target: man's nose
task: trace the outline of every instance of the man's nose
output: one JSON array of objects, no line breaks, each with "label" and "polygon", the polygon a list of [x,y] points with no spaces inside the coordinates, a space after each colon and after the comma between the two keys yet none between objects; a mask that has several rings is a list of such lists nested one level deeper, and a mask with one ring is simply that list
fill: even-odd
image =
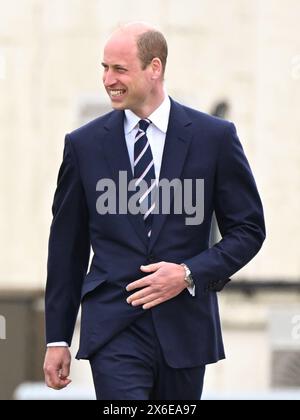
[{"label": "man's nose", "polygon": [[103,82],[105,87],[108,87],[114,85],[116,83],[116,79],[113,73],[109,70],[105,72],[103,76]]}]

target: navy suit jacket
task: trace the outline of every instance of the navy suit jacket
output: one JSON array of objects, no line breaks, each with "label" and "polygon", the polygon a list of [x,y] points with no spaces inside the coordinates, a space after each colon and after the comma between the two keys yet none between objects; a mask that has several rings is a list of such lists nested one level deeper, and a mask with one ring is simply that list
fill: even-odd
[{"label": "navy suit jacket", "polygon": [[[217,298],[216,292],[221,290],[233,274],[244,266],[259,250],[265,237],[263,210],[253,176],[233,124],[186,107],[171,100],[171,109],[161,168],[160,179],[204,179],[204,220],[200,225],[190,226],[185,223],[186,214],[158,214],[154,216],[151,237],[149,241],[141,215],[121,214],[100,215],[95,208],[99,195],[95,184],[105,177],[114,180],[118,188],[119,171],[127,171],[129,180],[133,177],[124,135],[124,111],[113,111],[89,123],[66,136],[63,162],[58,175],[58,183],[53,205],[53,218],[49,241],[48,274],[46,292],[46,326],[47,342],[65,341],[71,343],[75,323],[80,304],[82,305],[80,346],[77,358],[88,358],[116,334],[131,323],[145,311],[141,307],[128,306],[126,299],[130,294],[125,289],[127,284],[144,276],[139,265],[162,261],[187,264],[191,271],[196,285],[196,296],[192,297],[186,289],[177,296],[151,309],[154,325],[167,362],[171,366],[177,368],[190,367],[214,362],[224,357]],[[222,237],[221,241],[209,249],[209,237],[213,210],[215,212]],[[88,274],[90,246],[94,253]]]}]

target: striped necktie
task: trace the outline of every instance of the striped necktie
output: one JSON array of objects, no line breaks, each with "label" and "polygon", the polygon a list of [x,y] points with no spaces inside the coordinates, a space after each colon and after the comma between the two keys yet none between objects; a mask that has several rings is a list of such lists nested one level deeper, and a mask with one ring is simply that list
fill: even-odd
[{"label": "striped necktie", "polygon": [[142,180],[147,183],[147,189],[140,198],[139,202],[143,216],[148,236],[150,239],[153,215],[153,211],[155,207],[155,203],[154,198],[156,182],[153,157],[150,145],[146,133],[147,129],[151,123],[147,118],[139,121],[139,128],[135,138],[134,151],[134,169],[135,187],[138,187]]}]

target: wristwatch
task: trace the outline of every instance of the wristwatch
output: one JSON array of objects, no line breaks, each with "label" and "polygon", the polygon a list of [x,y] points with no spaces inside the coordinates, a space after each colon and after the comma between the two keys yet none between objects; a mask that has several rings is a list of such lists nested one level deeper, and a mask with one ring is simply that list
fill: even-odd
[{"label": "wristwatch", "polygon": [[185,269],[185,277],[184,279],[188,286],[189,287],[194,287],[194,281],[192,277],[191,271],[190,270],[186,264],[182,263],[183,264],[179,264]]}]

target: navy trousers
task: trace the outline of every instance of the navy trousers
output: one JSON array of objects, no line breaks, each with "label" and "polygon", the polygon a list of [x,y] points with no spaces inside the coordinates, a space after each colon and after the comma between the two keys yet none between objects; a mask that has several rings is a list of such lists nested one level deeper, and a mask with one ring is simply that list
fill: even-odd
[{"label": "navy trousers", "polygon": [[91,357],[90,361],[96,393],[97,400],[199,400],[202,393],[205,365],[192,368],[174,369],[166,364],[152,321],[151,310],[148,310],[136,321],[115,337]]}]

